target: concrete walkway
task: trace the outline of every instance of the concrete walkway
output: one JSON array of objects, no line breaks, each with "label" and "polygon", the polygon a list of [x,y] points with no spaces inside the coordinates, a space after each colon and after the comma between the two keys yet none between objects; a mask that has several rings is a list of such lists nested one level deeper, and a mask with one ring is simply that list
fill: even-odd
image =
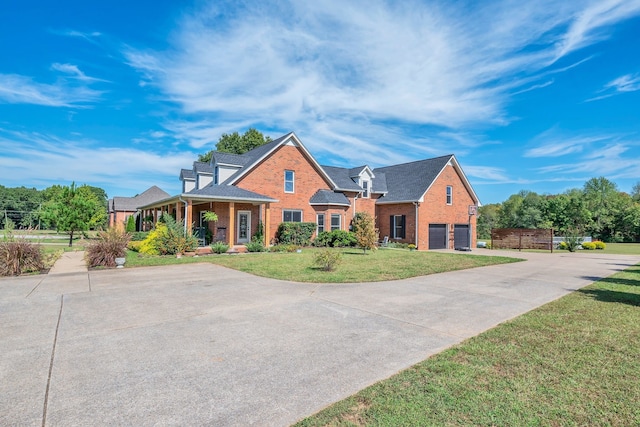
[{"label": "concrete walkway", "polygon": [[83,251],[75,251],[71,252],[64,252],[62,256],[57,260],[49,272],[49,274],[55,275],[59,274],[80,273],[86,273],[88,270],[84,257],[86,253]]},{"label": "concrete walkway", "polygon": [[149,425],[286,426],[467,338],[595,281],[640,262],[640,256],[621,256],[592,252],[571,254],[513,253],[528,261],[388,282],[349,284],[305,284],[260,278],[207,263],[158,267],[67,273],[0,279],[0,425]]}]

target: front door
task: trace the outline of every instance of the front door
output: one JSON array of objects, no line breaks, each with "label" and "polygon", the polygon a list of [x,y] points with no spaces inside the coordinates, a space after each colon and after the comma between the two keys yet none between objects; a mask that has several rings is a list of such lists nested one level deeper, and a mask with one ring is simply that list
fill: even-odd
[{"label": "front door", "polygon": [[237,218],[237,243],[248,243],[251,238],[251,211],[238,211]]}]

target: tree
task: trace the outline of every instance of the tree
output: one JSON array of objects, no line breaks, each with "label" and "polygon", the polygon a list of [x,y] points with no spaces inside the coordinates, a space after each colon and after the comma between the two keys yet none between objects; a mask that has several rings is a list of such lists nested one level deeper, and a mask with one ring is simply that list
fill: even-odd
[{"label": "tree", "polygon": [[[243,154],[260,146],[272,141],[272,139],[268,136],[266,137],[260,132],[254,128],[249,128],[242,136],[238,132],[234,132],[231,134],[223,134],[216,145],[216,151],[234,154]],[[207,163],[211,161],[213,151],[198,156],[198,161]]]},{"label": "tree", "polygon": [[85,185],[78,187],[73,183],[68,187],[62,187],[60,191],[50,200],[42,205],[42,217],[55,226],[56,230],[68,233],[70,237],[69,246],[72,247],[74,233],[81,231],[86,231],[106,221],[107,215],[106,208],[91,189],[90,187]]},{"label": "tree", "polygon": [[368,212],[359,212],[354,216],[353,223],[353,230],[358,244],[366,255],[366,249],[377,250],[376,244],[379,238],[378,230],[375,227],[375,220]]},{"label": "tree", "polygon": [[489,204],[478,207],[477,229],[477,233],[479,238],[488,239],[491,237],[491,230],[494,228],[498,228],[498,222],[500,213],[501,205],[499,204]]},{"label": "tree", "polygon": [[640,182],[639,180],[632,188],[631,196],[635,202],[640,202]]},{"label": "tree", "polygon": [[591,230],[592,234],[600,238],[606,238],[610,231],[615,213],[612,208],[615,202],[618,192],[616,184],[603,177],[589,179],[584,185],[584,197],[588,208],[592,215],[593,223]]}]

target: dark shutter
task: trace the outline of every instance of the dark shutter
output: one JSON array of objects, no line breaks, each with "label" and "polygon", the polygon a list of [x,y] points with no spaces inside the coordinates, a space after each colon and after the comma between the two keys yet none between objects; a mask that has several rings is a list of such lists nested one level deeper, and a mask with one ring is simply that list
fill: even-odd
[{"label": "dark shutter", "polygon": [[400,232],[401,235],[400,238],[405,239],[406,237],[406,216],[404,215],[401,216],[402,220],[402,226]]},{"label": "dark shutter", "polygon": [[389,237],[391,238],[395,238],[395,224],[394,215],[391,215],[390,218],[390,224]]}]

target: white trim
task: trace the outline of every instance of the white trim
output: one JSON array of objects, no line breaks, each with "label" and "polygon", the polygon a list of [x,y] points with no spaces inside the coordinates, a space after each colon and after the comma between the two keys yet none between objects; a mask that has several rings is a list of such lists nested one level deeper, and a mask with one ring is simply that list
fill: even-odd
[{"label": "white trim", "polygon": [[[295,193],[295,170],[285,169],[284,172],[284,177],[283,175],[284,181],[283,188],[285,193],[289,193],[290,194]],[[292,187],[291,191],[287,190],[287,183],[291,182]],[[287,172],[290,172],[292,178],[289,182],[287,179]]]},{"label": "white trim", "polygon": [[277,144],[259,158],[255,160],[252,164],[244,166],[244,171],[239,175],[234,177],[233,181],[232,181],[227,184],[233,184],[250,172],[252,170],[266,158],[268,157],[278,148],[285,145],[293,145],[302,150],[305,156],[324,179],[335,189],[337,186],[329,176],[292,131],[288,134],[283,136],[281,142]]},{"label": "white trim", "polygon": [[322,229],[323,228],[322,232],[326,231],[326,217],[325,213],[317,213],[316,216],[316,236],[321,232],[319,229],[319,224],[318,220],[321,215],[323,219]]},{"label": "white trim", "polygon": [[[334,231],[333,228],[333,217],[335,216],[339,218],[340,220],[339,228],[336,230],[342,230],[342,216],[341,214],[337,214],[333,213],[331,214],[330,215],[330,231]],[[325,227],[326,229],[326,226]]]},{"label": "white trim", "polygon": [[447,206],[453,205],[453,187],[452,185],[448,185],[446,186],[445,195],[445,201]]}]

